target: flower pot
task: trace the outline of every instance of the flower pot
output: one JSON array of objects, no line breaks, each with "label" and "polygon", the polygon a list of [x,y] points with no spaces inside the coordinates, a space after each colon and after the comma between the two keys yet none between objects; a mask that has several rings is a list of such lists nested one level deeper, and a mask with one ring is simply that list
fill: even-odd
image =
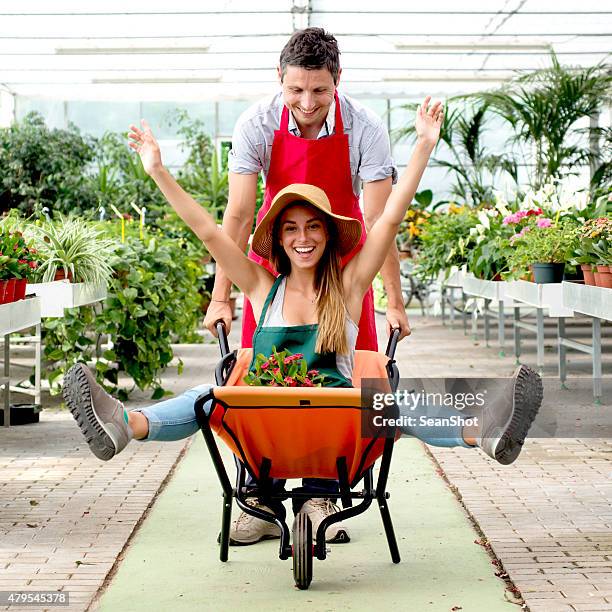
[{"label": "flower pot", "polygon": [[65,280],[66,278],[70,281],[72,281],[72,273],[69,269],[68,275],[67,277],[63,268],[61,268],[56,271],[53,281]]},{"label": "flower pot", "polygon": [[5,280],[0,280],[0,304],[4,304],[5,302],[4,300],[7,282],[9,281]]},{"label": "flower pot", "polygon": [[563,275],[565,267],[565,263],[551,263],[548,262],[544,263],[534,263],[531,267],[533,274],[534,282],[539,284],[560,283],[563,279]]},{"label": "flower pot", "polygon": [[15,283],[17,279],[11,278],[6,281],[6,283],[3,303],[9,303],[14,301],[15,287]]},{"label": "flower pot", "polygon": [[594,267],[590,264],[583,264],[580,266],[583,274],[585,285],[595,286]]},{"label": "flower pot", "polygon": [[607,288],[612,288],[612,273],[609,269],[609,266],[597,265],[597,272],[595,272],[595,278],[596,286]]},{"label": "flower pot", "polygon": [[27,281],[26,279],[16,279],[15,283],[14,302],[25,298],[26,287]]}]

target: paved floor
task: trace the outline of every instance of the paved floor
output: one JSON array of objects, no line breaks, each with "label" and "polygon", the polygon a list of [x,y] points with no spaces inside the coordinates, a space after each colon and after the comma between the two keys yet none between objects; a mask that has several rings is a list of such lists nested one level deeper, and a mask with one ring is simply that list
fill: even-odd
[{"label": "paved floor", "polygon": [[[430,449],[448,483],[436,474],[436,467],[418,442],[401,441],[394,461],[391,509],[398,531],[403,527],[400,545],[404,558],[399,567],[389,563],[376,512],[371,511],[354,521],[355,540],[315,566],[314,590],[300,594],[291,587],[290,563],[277,560],[274,543],[232,551],[231,564],[220,564],[209,544],[217,529],[218,508],[210,521],[208,507],[220,503],[212,471],[202,468],[204,448],[197,438],[123,555],[111,581],[107,573],[184,449],[186,444],[134,444],[107,465],[91,458],[68,414],[44,412],[39,425],[0,429],[0,589],[62,589],[72,592],[71,609],[85,611],[105,579],[111,583],[99,606],[104,609],[136,610],[139,599],[149,610],[186,609],[223,609],[222,601],[234,602],[225,609],[253,601],[261,608],[366,609],[387,595],[390,608],[490,610],[508,606],[513,597],[494,573],[509,574],[531,610],[612,610],[612,512],[610,504],[610,442],[596,439],[530,441],[518,462],[510,468],[499,467],[476,451]],[[457,331],[442,327],[439,320],[415,319],[413,338],[401,344],[397,357],[404,375],[468,374],[509,375],[513,369],[513,358],[499,359],[496,348],[488,349]],[[167,371],[167,385],[175,390],[211,378],[210,368],[217,358],[214,345],[181,348],[186,374],[177,379],[174,369]],[[588,376],[586,357],[575,353],[570,364],[570,374]],[[268,603],[266,583],[283,595],[275,608]],[[485,537],[473,530],[454,492],[483,532]],[[554,352],[548,350],[545,374],[554,375]],[[524,360],[534,359],[535,348],[529,340],[524,343]],[[223,585],[220,597],[210,595],[208,584]],[[495,565],[485,554],[489,545],[500,560]],[[155,595],[145,588],[149,576],[160,592]],[[610,373],[609,353],[603,371]],[[192,547],[194,554],[180,554]]]}]

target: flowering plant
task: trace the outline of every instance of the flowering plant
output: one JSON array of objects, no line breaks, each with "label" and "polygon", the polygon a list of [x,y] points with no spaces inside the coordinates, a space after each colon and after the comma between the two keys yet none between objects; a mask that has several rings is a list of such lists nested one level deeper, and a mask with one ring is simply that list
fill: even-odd
[{"label": "flowering plant", "polygon": [[254,366],[255,370],[248,373],[244,378],[245,383],[252,386],[302,387],[321,387],[325,378],[317,369],[309,370],[302,353],[291,354],[288,350],[278,351],[274,345],[272,354],[268,357],[261,353],[256,356]]},{"label": "flowering plant", "polygon": [[585,260],[579,262],[586,264],[593,263],[597,263],[601,265],[612,265],[612,216],[589,219],[579,231],[580,244],[576,251],[576,255]]},{"label": "flowering plant", "polygon": [[28,245],[21,232],[11,232],[5,229],[0,234],[0,279],[5,280],[10,278],[25,279],[31,279],[35,270],[38,266],[38,262],[36,257],[37,251]]},{"label": "flowering plant", "polygon": [[574,220],[567,218],[559,220],[558,215],[554,221],[546,217],[542,217],[541,213],[530,215],[520,231],[510,239],[514,249],[509,258],[510,269],[520,276],[528,270],[530,265],[536,263],[563,263],[568,262],[577,244],[579,228]]}]

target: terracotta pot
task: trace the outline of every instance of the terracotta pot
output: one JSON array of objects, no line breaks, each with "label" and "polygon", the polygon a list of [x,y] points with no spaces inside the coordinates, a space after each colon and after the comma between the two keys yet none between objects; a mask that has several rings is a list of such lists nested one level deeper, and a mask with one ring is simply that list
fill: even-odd
[{"label": "terracotta pot", "polygon": [[399,256],[400,260],[404,260],[409,259],[413,256],[412,255],[411,251],[407,251],[401,250],[399,252]]},{"label": "terracotta pot", "polygon": [[26,287],[27,281],[26,279],[16,279],[15,283],[15,287],[14,300],[15,301],[21,300],[25,298]]},{"label": "terracotta pot", "polygon": [[63,268],[61,268],[56,271],[53,281],[66,280],[64,279],[68,278],[69,281],[72,281],[72,273],[70,270],[67,277]]},{"label": "terracotta pot", "polygon": [[8,281],[4,280],[0,280],[0,304],[4,304],[5,303],[4,299],[5,295],[6,287]]},{"label": "terracotta pot", "polygon": [[607,288],[612,288],[612,272],[608,271],[608,266],[598,266],[598,272],[595,273],[596,286]]},{"label": "terracotta pot", "polygon": [[585,285],[593,286],[595,285],[594,268],[591,264],[583,264],[580,266],[582,271],[585,283]]}]

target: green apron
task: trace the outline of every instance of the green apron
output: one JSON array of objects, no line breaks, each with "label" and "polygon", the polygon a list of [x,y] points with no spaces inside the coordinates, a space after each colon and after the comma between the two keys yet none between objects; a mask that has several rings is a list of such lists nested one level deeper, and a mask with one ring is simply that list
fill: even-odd
[{"label": "green apron", "polygon": [[352,383],[338,371],[336,364],[336,352],[322,354],[315,352],[318,329],[318,324],[287,326],[263,326],[267,311],[278,289],[283,277],[279,276],[275,281],[265,301],[259,321],[253,336],[253,357],[249,369],[254,372],[254,363],[257,354],[261,353],[267,356],[271,355],[275,346],[277,350],[289,350],[292,354],[302,353],[307,363],[309,370],[315,369],[325,376],[324,386],[335,387],[352,387]]}]

